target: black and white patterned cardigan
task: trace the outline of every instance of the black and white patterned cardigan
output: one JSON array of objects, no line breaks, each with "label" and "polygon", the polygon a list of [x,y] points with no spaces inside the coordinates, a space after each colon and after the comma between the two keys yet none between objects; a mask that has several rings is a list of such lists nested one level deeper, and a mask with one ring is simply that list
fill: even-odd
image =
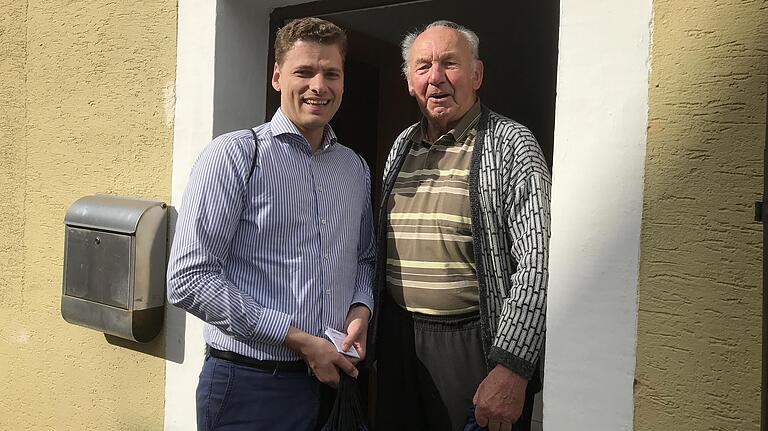
[{"label": "black and white patterned cardigan", "polygon": [[[498,363],[529,379],[533,376],[542,351],[545,333],[546,293],[548,278],[548,247],[550,231],[550,204],[551,178],[542,152],[532,133],[525,127],[482,106],[472,158],[469,183],[472,230],[476,271],[478,275],[483,344],[489,370]],[[410,149],[410,138],[418,123],[404,130],[397,138],[385,164],[382,200],[379,214],[376,306],[369,330],[369,363],[375,359],[379,298],[385,285],[386,263],[386,208],[395,180]]]}]

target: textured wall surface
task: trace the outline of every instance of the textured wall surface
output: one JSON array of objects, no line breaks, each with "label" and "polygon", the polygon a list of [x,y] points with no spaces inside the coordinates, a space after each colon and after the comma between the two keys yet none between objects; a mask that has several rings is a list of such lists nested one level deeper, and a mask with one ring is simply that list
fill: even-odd
[{"label": "textured wall surface", "polygon": [[641,254],[637,363],[635,395],[635,430],[759,430],[760,412],[762,227],[753,221],[753,202],[762,198],[763,154],[766,113],[766,72],[768,68],[768,3],[763,0],[655,0],[649,90],[649,116]]},{"label": "textured wall surface", "polygon": [[[25,134],[25,126],[24,122],[26,105],[25,80],[26,45],[26,9],[24,3],[11,0],[1,0],[0,5],[0,73],[0,143],[0,225],[0,309],[18,307],[22,300],[12,292],[12,287],[23,284],[23,270],[22,259],[24,247],[22,242],[23,232],[24,185],[25,181],[24,167],[26,154],[23,138]],[[9,371],[6,367],[0,367],[0,378],[4,378]],[[4,363],[6,352],[0,348],[0,363]],[[6,339],[0,339],[0,343],[5,343]]]},{"label": "textured wall surface", "polygon": [[161,429],[163,425],[164,381],[163,339],[138,349],[119,346],[101,333],[65,323],[60,314],[63,253],[63,218],[67,207],[77,198],[98,192],[170,200],[170,189],[176,43],[176,2],[96,1],[61,2],[0,0],[0,186],[2,194],[0,209],[0,327],[0,430],[98,430]]}]

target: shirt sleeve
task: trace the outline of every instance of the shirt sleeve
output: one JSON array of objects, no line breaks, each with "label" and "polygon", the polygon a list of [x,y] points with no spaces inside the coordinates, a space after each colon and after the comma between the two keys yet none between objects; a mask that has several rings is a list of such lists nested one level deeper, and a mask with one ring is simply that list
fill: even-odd
[{"label": "shirt sleeve", "polygon": [[355,290],[353,295],[352,304],[363,304],[373,313],[373,284],[376,253],[376,245],[373,231],[372,208],[370,192],[371,188],[370,170],[364,161],[362,164],[365,178],[364,184],[365,190],[365,200],[361,216],[360,233],[357,249],[358,257],[357,273],[355,283]]},{"label": "shirt sleeve", "polygon": [[231,241],[238,228],[245,201],[246,176],[249,171],[254,144],[252,138],[235,138],[229,134],[215,139],[204,149],[192,169],[179,212],[167,273],[168,299],[171,304],[176,305],[233,337],[273,344],[282,343],[292,320],[291,316],[276,310],[264,307],[228,279],[222,269],[228,260]]},{"label": "shirt sleeve", "polygon": [[509,241],[510,253],[516,264],[516,271],[505,275],[509,291],[501,310],[496,334],[490,355],[491,359],[502,364],[526,378],[531,378],[543,344],[545,331],[546,297],[548,278],[548,249],[550,233],[550,206],[551,180],[543,155],[532,134],[523,128],[514,142],[511,157],[502,158],[508,161],[502,168],[504,184],[508,184],[503,203],[504,224],[503,228]]}]

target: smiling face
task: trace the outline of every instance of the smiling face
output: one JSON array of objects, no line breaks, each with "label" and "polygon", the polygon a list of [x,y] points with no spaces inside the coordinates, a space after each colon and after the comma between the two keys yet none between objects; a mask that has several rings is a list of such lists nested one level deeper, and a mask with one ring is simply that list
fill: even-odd
[{"label": "smiling face", "polygon": [[427,120],[430,130],[442,135],[455,125],[473,105],[476,100],[476,92],[482,83],[483,69],[482,62],[474,58],[470,44],[462,34],[456,30],[447,27],[437,26],[426,30],[415,39],[409,51],[407,76],[409,93],[414,96]]},{"label": "smiling face", "polygon": [[329,45],[299,40],[284,55],[281,64],[275,63],[272,80],[273,88],[281,93],[281,111],[299,130],[311,144],[317,143],[319,145],[325,125],[329,122],[340,106],[343,92],[343,64],[342,55],[338,46],[334,44]]}]

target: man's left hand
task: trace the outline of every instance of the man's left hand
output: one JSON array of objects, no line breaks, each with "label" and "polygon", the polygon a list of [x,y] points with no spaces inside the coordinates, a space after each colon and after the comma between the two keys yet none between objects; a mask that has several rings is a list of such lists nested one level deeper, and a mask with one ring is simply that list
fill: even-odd
[{"label": "man's left hand", "polygon": [[354,304],[349,311],[344,326],[345,331],[347,335],[342,343],[342,349],[345,351],[349,349],[350,345],[354,346],[358,353],[361,361],[365,358],[368,323],[371,313],[367,306],[360,304]]},{"label": "man's left hand", "polygon": [[478,424],[482,427],[486,427],[491,431],[510,431],[513,425],[521,416],[525,400],[525,394],[528,381],[516,373],[501,365],[497,365],[480,384],[473,398],[473,402],[476,406],[475,417]]}]

